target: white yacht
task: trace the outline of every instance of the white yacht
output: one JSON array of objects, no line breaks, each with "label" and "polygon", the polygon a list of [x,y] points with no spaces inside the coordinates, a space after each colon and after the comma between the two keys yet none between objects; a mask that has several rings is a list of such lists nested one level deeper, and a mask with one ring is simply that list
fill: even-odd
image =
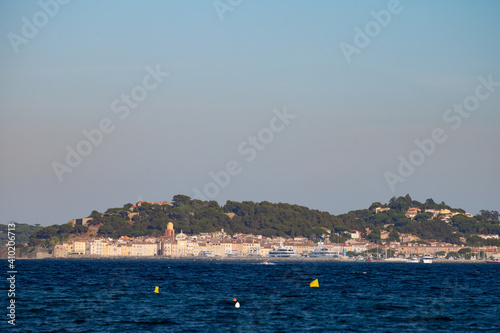
[{"label": "white yacht", "polygon": [[328,249],[323,247],[323,243],[319,243],[319,247],[313,250],[308,256],[311,257],[338,257],[340,256],[338,252],[331,250]]},{"label": "white yacht", "polygon": [[432,258],[432,256],[428,254],[424,254],[420,259],[420,263],[432,263],[433,256]]},{"label": "white yacht", "polygon": [[199,254],[199,256],[206,257],[216,257],[216,255],[209,251],[201,251]]},{"label": "white yacht", "polygon": [[295,257],[299,255],[293,250],[288,248],[283,247],[283,243],[281,243],[279,247],[271,251],[269,251],[269,257]]},{"label": "white yacht", "polygon": [[407,262],[407,260],[403,258],[395,257],[390,257],[392,258],[388,258],[384,259],[384,261],[389,262]]}]

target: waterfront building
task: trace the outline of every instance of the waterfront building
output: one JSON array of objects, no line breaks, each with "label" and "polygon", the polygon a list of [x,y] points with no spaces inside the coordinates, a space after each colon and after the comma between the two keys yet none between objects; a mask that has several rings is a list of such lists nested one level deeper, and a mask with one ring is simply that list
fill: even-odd
[{"label": "waterfront building", "polygon": [[134,256],[153,256],[157,255],[157,244],[155,243],[132,243],[132,248],[131,255]]},{"label": "waterfront building", "polygon": [[120,251],[120,255],[123,256],[131,256],[132,250],[132,246],[127,244],[121,244],[119,245]]},{"label": "waterfront building", "polygon": [[89,253],[92,255],[104,256],[108,256],[109,254],[109,245],[108,241],[98,239],[100,240],[93,240],[88,243],[89,247]]},{"label": "waterfront building", "polygon": [[86,252],[86,242],[84,241],[74,241],[73,244],[73,253],[76,254],[84,255]]}]

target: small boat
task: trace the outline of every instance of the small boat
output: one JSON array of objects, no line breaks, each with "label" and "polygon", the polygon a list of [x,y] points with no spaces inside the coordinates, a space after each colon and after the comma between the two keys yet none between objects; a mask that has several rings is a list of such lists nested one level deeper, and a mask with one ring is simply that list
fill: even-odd
[{"label": "small boat", "polygon": [[491,264],[500,264],[500,260],[496,259],[492,260],[486,260],[486,263]]},{"label": "small boat", "polygon": [[420,259],[420,263],[432,263],[433,256],[432,258],[432,256],[428,254],[424,254]]},{"label": "small boat", "polygon": [[407,260],[403,258],[395,257],[390,257],[392,258],[387,258],[383,260],[386,262],[407,262]]},{"label": "small boat", "polygon": [[274,265],[274,263],[270,262],[269,262],[266,260],[265,260],[260,264],[267,265]]},{"label": "small boat", "polygon": [[412,258],[409,259],[405,262],[410,263],[419,263],[419,259],[415,258],[412,259]]}]

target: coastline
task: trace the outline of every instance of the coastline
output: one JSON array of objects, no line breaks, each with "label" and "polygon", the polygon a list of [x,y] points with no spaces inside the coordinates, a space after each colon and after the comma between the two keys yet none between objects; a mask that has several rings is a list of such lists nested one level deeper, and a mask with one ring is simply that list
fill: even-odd
[{"label": "coastline", "polygon": [[[382,263],[393,264],[421,264],[401,261],[395,261],[373,260],[369,262],[345,258],[327,258],[291,257],[278,257],[274,258],[262,257],[181,257],[151,256],[129,256],[125,257],[121,256],[72,256],[70,257],[58,257],[36,258],[19,258],[15,260],[116,260],[118,261],[137,260],[156,261],[154,260],[175,261],[205,261],[228,262],[251,262],[260,263],[265,260],[269,262],[326,262],[330,263],[334,262],[341,263],[355,263],[378,264]],[[432,263],[443,264],[441,263],[450,264],[486,264],[486,261],[482,260],[458,260],[434,259]]]}]

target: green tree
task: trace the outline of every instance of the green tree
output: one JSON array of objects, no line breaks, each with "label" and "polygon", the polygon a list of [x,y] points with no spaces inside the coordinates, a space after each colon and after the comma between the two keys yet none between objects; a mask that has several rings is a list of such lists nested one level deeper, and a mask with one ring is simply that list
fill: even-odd
[{"label": "green tree", "polygon": [[433,216],[432,214],[428,213],[420,213],[415,216],[414,220],[417,221],[421,222],[431,220]]},{"label": "green tree", "polygon": [[191,199],[189,196],[178,194],[173,197],[172,204],[173,207],[177,207],[186,205],[190,205],[191,201]]},{"label": "green tree", "polygon": [[392,220],[388,214],[386,213],[377,213],[372,216],[373,221],[374,225],[378,226],[390,223]]},{"label": "green tree", "polygon": [[220,207],[217,201],[213,200],[208,202],[208,207],[210,208],[219,209]]},{"label": "green tree", "polygon": [[408,193],[404,198],[405,204],[409,206],[412,204],[412,199],[410,195]]},{"label": "green tree", "polygon": [[88,231],[88,227],[87,226],[79,225],[75,225],[71,231],[72,234],[79,234],[86,233]]},{"label": "green tree", "polygon": [[388,241],[395,241],[399,242],[400,240],[399,234],[396,230],[392,230],[389,234],[388,237]]},{"label": "green tree", "polygon": [[55,225],[47,227],[46,227],[39,230],[35,233],[35,237],[39,239],[49,239],[57,234],[58,230],[59,230],[59,226]]},{"label": "green tree", "polygon": [[491,210],[493,211],[485,210],[480,210],[480,214],[488,220],[499,221],[499,219],[500,215],[498,211]]},{"label": "green tree", "polygon": [[333,229],[334,233],[339,234],[337,235],[350,234],[351,230],[350,228],[340,225],[339,226],[335,226]]},{"label": "green tree", "polygon": [[96,225],[101,224],[102,214],[95,210],[93,210],[91,214],[88,217],[92,219],[86,222],[88,223],[86,224],[91,225]]},{"label": "green tree", "polygon": [[60,226],[58,232],[56,233],[61,234],[69,234],[73,228],[74,227],[70,224],[68,223]]},{"label": "green tree", "polygon": [[378,233],[372,232],[364,238],[369,241],[373,241],[377,242],[376,241],[380,240],[380,234]]},{"label": "green tree", "polygon": [[320,228],[311,228],[306,231],[307,235],[311,237],[313,240],[320,241],[324,239],[324,238],[328,233],[324,229]]},{"label": "green tree", "polygon": [[484,241],[484,239],[478,236],[475,235],[468,238],[467,239],[466,244],[470,246],[476,247],[478,246],[482,246]]},{"label": "green tree", "polygon": [[374,202],[370,205],[369,209],[370,211],[374,211],[376,209],[374,208],[380,207],[384,207],[384,205],[383,205],[379,202]]},{"label": "green tree", "polygon": [[335,234],[331,234],[330,237],[330,241],[333,243],[343,243],[347,241],[350,237],[348,234],[348,237],[344,236],[339,236]]},{"label": "green tree", "polygon": [[114,232],[114,228],[112,226],[108,225],[103,225],[99,228],[98,233],[98,234],[105,235],[110,235]]},{"label": "green tree", "polygon": [[432,198],[430,198],[426,200],[424,204],[425,209],[433,209],[433,208],[436,204]]},{"label": "green tree", "polygon": [[[35,225],[35,226],[23,223],[18,223],[14,221],[9,221],[8,224],[15,224],[16,246],[20,246],[23,243],[27,243],[30,241],[30,237],[35,234],[38,230],[42,228],[39,224]],[[9,228],[7,224],[0,224],[0,244],[5,244],[8,240],[8,230]]]}]

